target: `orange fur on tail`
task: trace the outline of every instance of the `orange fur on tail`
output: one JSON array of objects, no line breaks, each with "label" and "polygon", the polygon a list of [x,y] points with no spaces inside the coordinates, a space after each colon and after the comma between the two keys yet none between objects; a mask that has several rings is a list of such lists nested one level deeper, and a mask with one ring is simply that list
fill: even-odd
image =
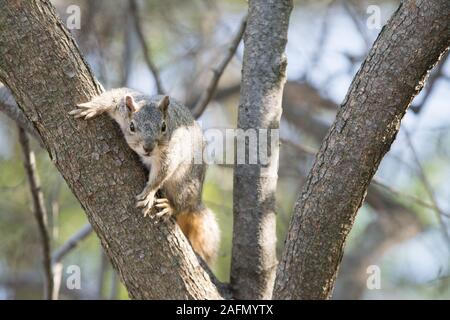
[{"label": "orange fur on tail", "polygon": [[200,212],[190,213],[182,213],[177,216],[177,222],[184,234],[188,239],[195,252],[201,256],[209,265],[216,260],[220,238],[220,232],[214,214],[207,208],[202,208]]}]

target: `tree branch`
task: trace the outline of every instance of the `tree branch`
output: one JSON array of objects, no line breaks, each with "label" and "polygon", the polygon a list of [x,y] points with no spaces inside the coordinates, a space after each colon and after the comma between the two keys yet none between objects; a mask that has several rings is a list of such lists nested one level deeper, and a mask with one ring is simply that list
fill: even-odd
[{"label": "tree branch", "polygon": [[[304,133],[310,136],[316,143],[320,143],[327,133],[329,126],[324,122],[319,120],[311,114],[317,109],[319,113],[328,110],[337,110],[336,105],[331,101],[321,96],[319,92],[307,83],[301,83],[287,80],[283,95],[283,114],[282,119],[294,125]],[[394,194],[413,202],[418,205],[434,211],[439,212],[434,205],[418,198],[413,195],[402,192],[389,186],[378,179],[373,179],[368,190],[368,196],[373,190],[372,185],[377,185],[392,194]],[[318,151],[317,149],[299,144],[287,139],[281,139],[282,143],[293,147],[297,150],[309,157],[315,157]],[[217,91],[216,100],[226,99],[235,94],[239,93],[240,84]],[[381,202],[388,206],[391,200],[386,193],[378,192],[376,193],[380,198]],[[367,197],[368,205],[372,205],[371,200],[376,197]],[[450,216],[450,213],[445,212],[441,212],[443,215]],[[442,60],[438,65],[442,65]]]},{"label": "tree branch", "polygon": [[64,257],[74,249],[76,248],[79,243],[86,238],[91,234],[93,230],[89,223],[84,226],[64,243],[64,244],[55,251],[52,256],[52,265],[54,284],[53,296],[53,300],[58,300],[59,298],[60,286],[62,278],[62,268],[63,266],[61,262]]},{"label": "tree branch", "polygon": [[355,216],[362,203],[368,186],[381,160],[390,147],[397,133],[402,118],[412,100],[420,90],[429,72],[449,46],[450,40],[450,3],[446,0],[422,1],[404,0],[386,26],[382,30],[355,78],[331,128],[326,136],[316,157],[315,163],[308,176],[302,193],[297,200],[287,238],[282,260],[278,267],[274,295],[275,299],[325,299],[330,297],[341,260],[345,241],[354,221]]},{"label": "tree branch", "polygon": [[442,229],[443,234],[448,244],[450,244],[450,236],[448,233],[447,227],[442,217],[445,213],[440,207],[434,194],[433,188],[426,175],[418,155],[415,149],[410,136],[409,131],[405,128],[404,132],[406,137],[407,143],[412,153],[415,162],[419,170],[419,176],[425,189],[429,196],[437,213],[437,218]]},{"label": "tree branch", "polygon": [[370,47],[371,43],[368,33],[366,31],[366,26],[362,22],[358,16],[358,14],[355,9],[352,3],[347,0],[345,0],[341,1],[344,10],[347,12],[355,27],[358,31],[365,44],[367,51]]},{"label": "tree branch", "polygon": [[[415,197],[398,191],[378,181],[374,178],[370,184],[365,202],[374,209],[377,215],[375,219],[365,228],[360,239],[358,237],[356,248],[344,255],[333,297],[337,299],[361,299],[366,287],[367,274],[366,270],[369,265],[374,263],[389,249],[396,245],[400,242],[412,237],[417,234],[422,230],[420,222],[414,211],[397,200],[395,196],[404,197],[411,201],[428,209],[435,210],[434,206]],[[318,151],[311,148],[300,145],[289,140],[282,139],[283,144],[291,146],[309,159],[315,156]],[[304,181],[303,174],[304,170],[299,170],[297,166],[296,170]],[[287,169],[283,165],[282,169]]]},{"label": "tree branch", "polygon": [[64,257],[74,249],[78,246],[79,243],[85,239],[91,234],[93,230],[91,225],[89,223],[84,226],[78,231],[74,234],[62,245],[56,250],[54,252],[52,256],[52,264],[55,264],[61,262]]},{"label": "tree branch", "polygon": [[239,28],[230,45],[228,49],[226,54],[223,59],[215,69],[213,69],[213,76],[207,88],[202,94],[192,110],[192,114],[196,119],[200,117],[213,97],[215,93],[220,79],[224,71],[228,65],[235,53],[243,36],[246,26],[247,20],[246,16],[242,21]]},{"label": "tree branch", "polygon": [[[438,213],[446,216],[450,216],[448,212],[440,211],[435,205],[422,200],[413,195],[406,193],[402,192],[391,187],[385,183],[384,183],[375,177],[371,180],[371,184],[368,189],[368,194],[365,199],[371,207],[381,207],[376,205],[381,203],[385,207],[399,207],[402,205],[399,203],[394,203],[393,199],[389,197],[382,192],[377,191],[375,187],[381,188],[388,192],[391,195],[396,195],[403,198],[407,199],[415,204],[424,208],[429,209]],[[301,153],[306,155],[310,157],[314,157],[318,152],[313,148],[301,145],[292,141],[284,139],[281,139],[282,143],[293,147]],[[404,206],[401,210],[408,211]],[[374,195],[370,196],[372,192]],[[376,202],[373,201],[376,199]]]},{"label": "tree branch", "polygon": [[145,219],[135,205],[135,195],[141,191],[146,181],[146,174],[136,155],[130,151],[119,129],[109,117],[102,117],[93,122],[76,121],[67,114],[78,103],[89,101],[92,97],[101,93],[103,89],[94,77],[70,34],[57,16],[53,7],[48,0],[16,1],[0,0],[0,75],[0,79],[11,91],[27,118],[31,120],[45,144],[52,160],[83,207],[91,224],[130,295],[133,299],[220,299],[221,295],[206,270],[202,267],[187,241],[173,220],[156,225],[149,219]]},{"label": "tree branch", "polygon": [[43,257],[44,283],[44,296],[46,300],[51,300],[53,293],[53,277],[51,259],[50,239],[47,228],[46,221],[46,211],[43,194],[36,170],[35,154],[30,150],[29,140],[25,130],[18,126],[18,130],[19,140],[24,158],[24,165],[30,188],[30,192],[32,197],[33,211],[35,219],[37,223],[41,244]]},{"label": "tree branch", "polygon": [[153,76],[156,86],[157,90],[160,95],[165,93],[160,76],[159,71],[152,59],[150,49],[147,44],[145,38],[142,28],[141,20],[138,11],[138,5],[135,0],[129,0],[130,13],[133,19],[134,24],[137,35],[143,51],[144,59],[147,65]]},{"label": "tree branch", "polygon": [[[42,282],[40,278],[38,278],[34,272],[29,273],[18,273],[8,277],[0,277],[0,285],[5,288],[7,288],[9,292],[27,292],[27,294],[38,294],[42,286]],[[66,299],[68,298],[76,300],[85,300],[89,299],[92,300],[96,298],[87,290],[69,290],[64,285],[61,289]]]},{"label": "tree branch", "polygon": [[[260,164],[235,164],[234,176],[233,205],[234,216],[231,275],[231,288],[235,299],[266,299],[271,298],[276,266],[275,194],[277,182],[279,147],[272,145],[265,167]],[[278,130],[282,110],[281,105],[283,89],[286,79],[286,69],[287,61],[284,53],[286,45],[289,20],[293,4],[291,0],[271,0],[265,1],[249,0],[248,20],[244,35],[244,51],[243,72],[238,117],[238,129],[261,129]],[[255,151],[246,146],[245,155]]]}]

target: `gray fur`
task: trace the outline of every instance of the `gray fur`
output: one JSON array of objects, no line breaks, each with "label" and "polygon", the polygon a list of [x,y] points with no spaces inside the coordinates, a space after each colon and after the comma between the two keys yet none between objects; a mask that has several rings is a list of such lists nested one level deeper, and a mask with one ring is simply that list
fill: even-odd
[{"label": "gray fur", "polygon": [[[79,104],[77,108],[69,113],[77,118],[89,119],[101,114],[106,113],[118,123],[128,144],[140,157],[145,166],[149,169],[149,175],[147,183],[143,190],[136,198],[138,207],[142,207],[144,216],[150,215],[157,218],[175,216],[189,217],[192,224],[189,228],[195,228],[195,232],[186,233],[194,248],[206,261],[211,262],[216,258],[219,243],[220,233],[215,217],[209,209],[202,203],[201,198],[206,166],[201,157],[203,153],[203,135],[201,129],[187,108],[179,102],[164,96],[148,96],[127,88],[121,88],[108,91],[86,103]],[[164,198],[155,199],[158,190],[162,191]],[[193,157],[194,153],[200,154],[199,161],[194,162]]]},{"label": "gray fur", "polygon": [[[201,129],[193,118],[189,110],[184,105],[171,98],[166,116],[157,106],[164,97],[163,95],[149,96],[127,88],[121,88],[108,91],[88,102],[79,105],[79,109],[70,112],[77,117],[91,118],[106,112],[118,123],[128,144],[140,157],[144,164],[150,171],[148,183],[140,198],[156,193],[157,189],[162,189],[173,208],[173,214],[196,212],[202,207],[201,196],[206,167],[203,161],[199,164],[194,164],[192,157],[187,157],[195,150],[203,152],[203,135]],[[125,103],[125,96],[132,96],[137,107],[136,112],[130,112]],[[153,145],[156,147],[150,155],[145,152],[144,147]],[[136,132],[130,132],[130,125],[132,121]],[[166,132],[162,133],[162,126],[164,120],[166,125]],[[152,207],[153,202],[144,207],[144,211]]]}]

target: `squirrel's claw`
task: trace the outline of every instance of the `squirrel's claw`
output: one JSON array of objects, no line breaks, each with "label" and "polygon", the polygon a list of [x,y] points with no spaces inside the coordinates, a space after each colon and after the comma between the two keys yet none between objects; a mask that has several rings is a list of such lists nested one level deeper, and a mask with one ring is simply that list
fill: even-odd
[{"label": "squirrel's claw", "polygon": [[145,217],[150,214],[155,200],[154,193],[143,192],[137,196],[136,199],[138,200],[136,204],[137,209],[138,208],[143,208],[142,211]]},{"label": "squirrel's claw", "polygon": [[163,198],[159,199],[156,199],[156,202],[155,207],[162,209],[162,210],[155,214],[157,218],[166,217],[170,217],[173,213],[173,209],[168,200],[169,199]]},{"label": "squirrel's claw", "polygon": [[143,207],[142,212],[144,216],[144,217],[149,216],[152,210],[153,205],[149,203],[148,203],[144,206],[140,206]]},{"label": "squirrel's claw", "polygon": [[142,207],[143,209],[142,211],[144,215],[144,217],[150,216],[153,218],[157,218],[157,219],[170,217],[173,213],[173,209],[169,202],[166,198],[156,199],[154,200],[155,204],[154,206],[159,210],[155,214],[151,215],[153,206],[153,201],[149,199],[148,198],[148,197],[143,200],[139,201],[138,200],[137,207]]},{"label": "squirrel's claw", "polygon": [[151,207],[154,204],[149,202],[151,202],[151,197],[148,197],[144,199],[139,201],[136,203],[136,207],[139,208]]},{"label": "squirrel's claw", "polygon": [[159,198],[154,201],[159,205],[156,206],[159,206],[165,203],[168,203],[169,202],[167,198]]},{"label": "squirrel's claw", "polygon": [[142,210],[144,217],[145,217],[149,216],[152,208],[150,207],[146,207]]},{"label": "squirrel's claw", "polygon": [[77,104],[77,107],[81,109],[88,109],[92,107],[92,104],[89,102],[85,102],[87,103],[83,103]]},{"label": "squirrel's claw", "polygon": [[147,194],[140,193],[142,194],[138,194],[135,198],[137,201],[141,201],[141,200],[145,199],[146,195]]},{"label": "squirrel's claw", "polygon": [[71,111],[67,114],[71,115],[76,117],[74,118],[78,118],[80,117],[80,113],[84,110],[80,109],[75,109]]},{"label": "squirrel's claw", "polygon": [[147,189],[144,189],[144,190],[134,198],[139,201],[145,200],[148,197],[149,193]]},{"label": "squirrel's claw", "polygon": [[85,103],[82,103],[77,105],[78,109],[75,109],[69,112],[69,116],[70,114],[76,118],[83,118],[87,120],[101,114],[104,110],[100,107],[96,106],[89,102]]},{"label": "squirrel's claw", "polygon": [[163,217],[167,217],[171,216],[172,210],[168,208],[167,208],[163,210],[157,213],[156,212],[156,217],[159,218]]}]

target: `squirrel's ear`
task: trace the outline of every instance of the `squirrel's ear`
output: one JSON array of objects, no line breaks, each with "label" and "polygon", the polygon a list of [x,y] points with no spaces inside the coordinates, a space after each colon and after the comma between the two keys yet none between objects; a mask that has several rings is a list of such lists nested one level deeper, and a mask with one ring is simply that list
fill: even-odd
[{"label": "squirrel's ear", "polygon": [[159,103],[159,107],[164,116],[168,115],[167,114],[167,112],[170,102],[169,95],[168,97],[167,95],[163,97]]},{"label": "squirrel's ear", "polygon": [[128,108],[131,113],[133,113],[137,110],[135,102],[132,96],[127,95],[125,98],[125,104],[127,108]]}]

